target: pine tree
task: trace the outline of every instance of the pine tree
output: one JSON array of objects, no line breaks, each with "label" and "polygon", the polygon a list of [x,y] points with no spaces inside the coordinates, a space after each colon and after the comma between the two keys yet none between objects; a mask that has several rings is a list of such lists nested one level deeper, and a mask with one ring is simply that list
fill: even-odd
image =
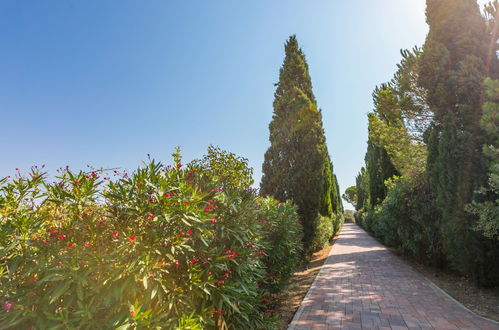
[{"label": "pine tree", "polygon": [[322,122],[322,115],[312,91],[312,85],[305,56],[299,46],[295,36],[291,36],[285,44],[285,59],[281,68],[273,105],[274,111],[272,120],[269,126],[271,144],[265,155],[263,166],[263,175],[260,188],[262,194],[269,194],[280,200],[291,200],[297,205],[304,228],[304,243],[309,251],[320,248],[324,245],[333,233],[333,207],[339,209],[334,197],[339,194],[334,178],[326,144]]},{"label": "pine tree", "polygon": [[474,264],[472,251],[469,247],[474,245],[476,241],[470,228],[472,219],[465,210],[466,205],[471,201],[474,191],[484,179],[480,161],[480,128],[479,123],[481,115],[483,90],[482,84],[487,72],[487,36],[484,19],[480,14],[476,0],[427,0],[427,19],[430,29],[424,46],[420,64],[419,84],[427,90],[427,102],[434,114],[434,122],[428,133],[428,155],[427,166],[430,184],[437,197],[436,204],[442,215],[441,228],[445,252],[453,268],[463,272],[473,272]]}]

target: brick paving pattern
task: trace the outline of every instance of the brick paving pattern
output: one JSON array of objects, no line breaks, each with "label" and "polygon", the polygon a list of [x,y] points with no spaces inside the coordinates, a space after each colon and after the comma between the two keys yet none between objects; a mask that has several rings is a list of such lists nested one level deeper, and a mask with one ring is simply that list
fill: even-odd
[{"label": "brick paving pattern", "polygon": [[499,324],[472,313],[442,292],[423,276],[389,251],[355,224],[345,223],[340,235],[305,299],[288,329],[464,329],[499,329]]}]

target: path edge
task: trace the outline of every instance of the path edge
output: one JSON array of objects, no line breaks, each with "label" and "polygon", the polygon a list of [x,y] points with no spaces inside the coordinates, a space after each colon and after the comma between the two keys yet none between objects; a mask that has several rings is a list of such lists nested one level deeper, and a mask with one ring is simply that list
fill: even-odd
[{"label": "path edge", "polygon": [[499,325],[499,322],[492,319],[490,319],[479,314],[473,311],[457,300],[444,290],[437,285],[423,274],[413,268],[413,269],[419,273],[429,282],[432,287],[443,294],[451,300],[458,304],[460,307],[469,313],[485,321],[488,321],[496,325]]},{"label": "path edge", "polygon": [[430,285],[434,289],[435,289],[457,304],[462,309],[466,311],[472,315],[477,317],[485,321],[491,322],[496,325],[499,325],[499,322],[481,315],[473,311],[467,307],[462,303],[453,297],[448,293],[431,280],[421,272],[411,265],[398,255],[391,250],[365,229],[359,225],[355,223],[358,227],[365,231],[368,235],[380,244],[387,249],[387,251],[397,258],[406,265],[410,267],[413,271],[421,275]]},{"label": "path edge", "polygon": [[[287,328],[287,330],[292,330],[296,329],[297,325],[296,323],[298,322],[300,318],[303,313],[305,303],[311,294],[311,293],[316,286],[317,281],[326,264],[326,263],[330,257],[334,248],[334,242],[332,247],[326,259],[321,267],[308,291],[301,303],[297,311],[296,311],[292,320],[289,324]],[[343,229],[343,224],[338,234],[338,239]]]}]

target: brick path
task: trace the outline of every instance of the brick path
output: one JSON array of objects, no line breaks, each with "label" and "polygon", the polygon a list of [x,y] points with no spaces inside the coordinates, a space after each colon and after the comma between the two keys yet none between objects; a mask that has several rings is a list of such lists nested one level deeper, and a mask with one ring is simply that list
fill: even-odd
[{"label": "brick path", "polygon": [[469,311],[444,293],[422,275],[394,255],[355,224],[346,223],[328,258],[319,273],[288,329],[457,329],[499,329],[499,323],[485,319]]}]

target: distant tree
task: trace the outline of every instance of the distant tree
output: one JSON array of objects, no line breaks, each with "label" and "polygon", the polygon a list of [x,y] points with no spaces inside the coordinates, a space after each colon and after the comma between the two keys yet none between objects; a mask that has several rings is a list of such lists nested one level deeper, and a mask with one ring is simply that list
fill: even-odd
[{"label": "distant tree", "polygon": [[263,173],[260,189],[262,194],[269,194],[280,200],[291,200],[298,206],[298,210],[304,226],[304,242],[307,249],[312,250],[322,247],[330,237],[324,236],[325,228],[332,232],[334,211],[339,209],[341,205],[334,205],[340,200],[334,178],[323,129],[321,112],[318,108],[312,89],[312,85],[305,56],[299,46],[295,36],[290,36],[285,45],[285,59],[280,71],[279,81],[276,85],[275,97],[273,105],[274,111],[272,120],[269,126],[271,144],[266,153],[262,169]]},{"label": "distant tree", "polygon": [[342,196],[343,199],[354,206],[356,209],[357,201],[357,186],[351,186],[346,189],[344,194]]}]

